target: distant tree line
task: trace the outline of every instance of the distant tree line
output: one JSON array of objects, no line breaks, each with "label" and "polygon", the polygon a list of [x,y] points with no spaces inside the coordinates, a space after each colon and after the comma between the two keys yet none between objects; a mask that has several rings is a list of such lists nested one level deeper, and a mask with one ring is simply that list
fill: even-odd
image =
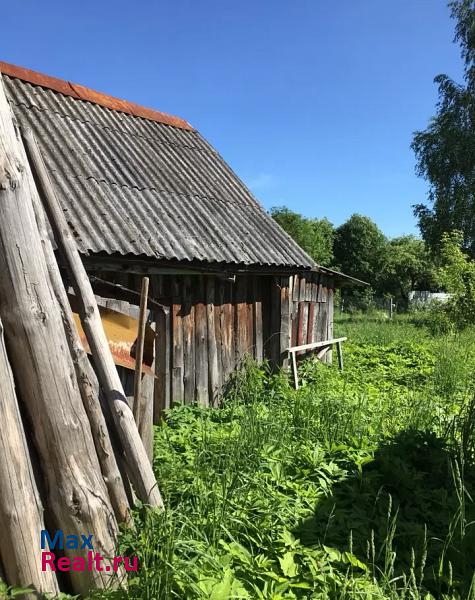
[{"label": "distant tree line", "polygon": [[414,213],[417,218],[422,239],[408,235],[389,240],[368,217],[354,214],[347,222],[334,229],[327,219],[308,219],[283,207],[272,208],[271,214],[290,235],[321,265],[334,267],[350,275],[369,282],[371,289],[351,288],[345,292],[353,303],[363,305],[374,293],[394,296],[401,306],[407,305],[410,290],[426,290],[443,289],[451,294],[451,300],[443,307],[439,307],[438,322],[445,320],[452,326],[461,327],[475,322],[475,0],[451,0],[448,4],[455,23],[455,40],[460,46],[464,69],[463,81],[459,84],[444,73],[435,77],[439,95],[435,113],[425,129],[414,133],[412,145],[416,159],[416,172],[429,183],[427,202],[414,205]]},{"label": "distant tree line", "polygon": [[328,219],[317,219],[307,218],[284,207],[275,207],[270,210],[272,216],[291,237],[320,265],[339,270],[346,274],[369,283],[369,287],[355,287],[347,288],[344,293],[350,303],[361,308],[366,307],[374,295],[391,296],[403,307],[407,307],[410,291],[415,290],[429,290],[436,289],[437,283],[435,279],[436,265],[424,241],[411,235],[388,239],[371,219],[365,216],[354,214],[344,223],[335,229]]}]

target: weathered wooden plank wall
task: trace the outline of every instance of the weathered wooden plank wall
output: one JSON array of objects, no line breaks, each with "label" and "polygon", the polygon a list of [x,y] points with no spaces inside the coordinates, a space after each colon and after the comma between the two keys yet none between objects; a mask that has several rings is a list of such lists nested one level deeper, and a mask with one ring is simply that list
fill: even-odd
[{"label": "weathered wooden plank wall", "polygon": [[[216,405],[221,389],[246,355],[258,361],[266,359],[273,365],[287,366],[287,348],[292,345],[309,343],[329,338],[333,336],[333,280],[316,272],[291,276],[261,276],[253,274],[238,274],[233,280],[211,275],[150,275],[150,296],[166,307],[165,312],[159,311],[153,316],[157,331],[156,354],[156,374],[154,412],[156,419],[175,402],[192,403],[196,401],[204,406]],[[142,275],[129,274],[127,282],[121,277],[120,283],[139,292]],[[117,274],[102,272],[99,277],[116,280]]]},{"label": "weathered wooden plank wall", "polygon": [[[301,345],[333,338],[333,304],[334,282],[330,277],[323,274],[311,272],[304,275],[295,275],[291,277],[290,288],[290,341],[292,346]],[[331,362],[331,350],[325,356],[324,361]]]}]

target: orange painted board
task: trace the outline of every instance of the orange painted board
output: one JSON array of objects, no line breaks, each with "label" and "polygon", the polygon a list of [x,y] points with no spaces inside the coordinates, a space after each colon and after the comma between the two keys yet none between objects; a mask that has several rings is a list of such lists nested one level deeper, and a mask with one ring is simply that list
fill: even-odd
[{"label": "orange painted board", "polygon": [[[135,349],[137,337],[138,325],[138,321],[131,317],[113,310],[102,307],[99,307],[103,326],[115,364],[133,370],[135,369]],[[153,361],[153,351],[154,347],[155,333],[147,323],[145,335],[144,355],[142,367],[143,372],[150,375],[155,376],[154,372],[150,367]],[[78,314],[73,311],[73,316],[83,348],[89,354],[91,354],[85,333],[82,327],[80,318]]]}]

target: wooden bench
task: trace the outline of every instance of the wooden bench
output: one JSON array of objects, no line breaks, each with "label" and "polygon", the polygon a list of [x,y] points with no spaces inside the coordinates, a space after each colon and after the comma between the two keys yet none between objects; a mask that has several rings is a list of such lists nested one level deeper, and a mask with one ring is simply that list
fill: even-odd
[{"label": "wooden bench", "polygon": [[298,346],[290,347],[287,349],[291,362],[294,380],[295,389],[299,388],[296,354],[302,351],[308,351],[320,349],[317,355],[319,359],[334,345],[336,345],[337,349],[338,362],[340,370],[343,370],[343,362],[342,343],[347,340],[347,337],[341,337],[302,345]]}]

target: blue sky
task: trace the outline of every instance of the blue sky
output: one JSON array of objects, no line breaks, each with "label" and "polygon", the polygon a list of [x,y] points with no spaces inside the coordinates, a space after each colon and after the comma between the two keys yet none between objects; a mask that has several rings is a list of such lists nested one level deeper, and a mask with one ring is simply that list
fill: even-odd
[{"label": "blue sky", "polygon": [[437,102],[433,77],[441,71],[461,80],[462,68],[457,46],[453,45],[453,26],[445,0],[239,0],[174,0],[170,2],[89,0],[71,2],[26,0],[20,3],[11,2],[2,7],[0,59],[54,75],[188,119],[220,152],[266,207],[283,204],[310,217],[327,217],[338,226],[355,211],[369,216],[390,236],[418,232],[411,205],[424,200],[428,185],[415,176],[413,154],[409,147],[413,130],[424,128]]}]

